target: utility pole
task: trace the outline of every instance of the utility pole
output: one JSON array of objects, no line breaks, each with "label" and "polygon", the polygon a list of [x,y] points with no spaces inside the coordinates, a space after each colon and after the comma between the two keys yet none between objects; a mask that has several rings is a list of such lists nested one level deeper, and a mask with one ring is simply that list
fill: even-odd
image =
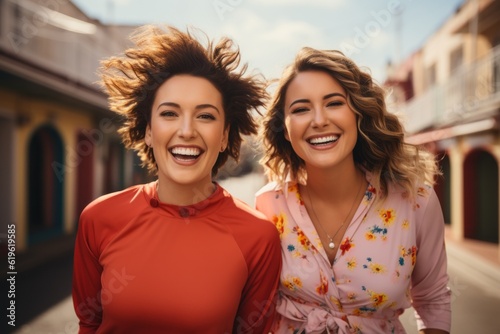
[{"label": "utility pole", "polygon": [[399,3],[395,9],[395,56],[394,63],[397,67],[398,66],[402,60],[402,25],[403,27],[402,20],[402,15],[404,10],[403,5],[404,4]]}]

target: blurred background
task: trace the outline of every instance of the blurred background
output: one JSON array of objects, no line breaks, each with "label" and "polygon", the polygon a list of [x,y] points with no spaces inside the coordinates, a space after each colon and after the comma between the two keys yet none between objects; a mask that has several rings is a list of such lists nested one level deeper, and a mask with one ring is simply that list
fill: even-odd
[{"label": "blurred background", "polygon": [[[136,155],[124,148],[116,131],[122,120],[108,109],[106,97],[96,83],[99,60],[121,53],[130,45],[129,35],[139,25],[149,23],[168,23],[183,29],[188,26],[199,28],[213,38],[228,34],[239,44],[244,62],[269,79],[277,78],[301,46],[341,50],[372,73],[375,79],[390,92],[387,99],[390,109],[403,119],[407,132],[407,141],[424,146],[437,155],[443,172],[435,187],[445,215],[450,282],[453,293],[453,333],[500,333],[500,320],[497,314],[500,302],[499,191],[500,132],[500,0],[448,0],[444,1],[378,0],[374,1],[320,0],[309,1],[219,0],[209,1],[87,0],[0,0],[0,157],[0,251],[2,255],[2,295],[15,294],[3,299],[2,333],[74,333],[78,330],[70,299],[73,243],[80,212],[91,201],[100,195],[152,180],[142,168]],[[219,181],[236,196],[253,205],[253,194],[266,182],[259,162],[259,139],[246,138],[240,163],[229,162],[219,174]],[[15,264],[9,264],[9,240],[15,240]],[[9,325],[9,304],[15,300],[15,326]],[[409,313],[404,319],[409,332],[417,332]]]}]

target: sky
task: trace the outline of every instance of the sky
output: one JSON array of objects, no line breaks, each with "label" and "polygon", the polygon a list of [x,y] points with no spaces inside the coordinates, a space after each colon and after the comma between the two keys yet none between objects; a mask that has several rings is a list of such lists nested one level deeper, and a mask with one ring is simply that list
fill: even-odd
[{"label": "sky", "polygon": [[371,72],[375,80],[382,84],[386,77],[386,67],[388,62],[397,63],[405,59],[420,48],[425,42],[456,10],[465,0],[201,0],[73,0],[88,16],[104,23],[123,24],[170,24],[184,31],[189,27],[200,29],[212,39],[218,39],[223,36],[231,37],[241,50],[242,61],[248,64],[249,70],[255,70],[263,74],[268,79],[278,78],[301,47],[307,46],[320,49],[337,49],[349,56],[360,66]]}]

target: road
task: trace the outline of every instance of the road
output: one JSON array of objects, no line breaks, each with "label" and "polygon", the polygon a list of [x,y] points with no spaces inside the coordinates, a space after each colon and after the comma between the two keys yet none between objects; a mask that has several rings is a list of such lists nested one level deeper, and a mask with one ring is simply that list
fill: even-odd
[{"label": "road", "polygon": [[[459,334],[496,334],[500,333],[500,317],[498,311],[500,307],[500,267],[493,267],[487,262],[469,253],[456,244],[447,245],[450,286],[452,293],[452,334]],[[11,327],[6,333],[25,334],[31,333],[42,334],[68,334],[77,333],[77,321],[74,314],[70,294],[71,256],[64,256],[42,268],[39,268],[28,273],[18,275],[18,279],[24,283],[19,283],[19,290],[26,289],[16,300],[18,305],[24,305],[24,308],[20,307],[19,312],[25,310],[26,314],[18,316],[18,327],[13,332]],[[254,200],[253,194],[262,186],[264,180],[261,175],[251,174],[241,178],[224,180],[219,183],[233,194],[253,206]],[[409,334],[417,333],[411,309],[402,315],[401,319]]]}]

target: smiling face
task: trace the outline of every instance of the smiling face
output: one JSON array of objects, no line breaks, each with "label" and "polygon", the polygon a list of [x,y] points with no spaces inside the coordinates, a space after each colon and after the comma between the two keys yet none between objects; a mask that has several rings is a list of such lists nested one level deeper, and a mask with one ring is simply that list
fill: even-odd
[{"label": "smiling face", "polygon": [[146,130],[145,141],[153,150],[158,169],[158,178],[161,185],[182,186],[196,187],[200,189],[210,186],[212,181],[212,169],[217,159],[219,152],[227,147],[228,131],[225,127],[225,117],[221,94],[211,82],[206,79],[189,75],[175,75],[167,80],[158,88],[152,106],[150,123]]},{"label": "smiling face", "polygon": [[290,142],[297,155],[305,161],[306,169],[317,168],[323,169],[348,164],[350,167],[353,163],[353,150],[357,140],[357,127],[356,116],[347,103],[347,96],[345,91],[339,83],[327,73],[319,71],[305,71],[299,73],[290,83],[286,91],[284,112],[286,129],[285,136]]}]

